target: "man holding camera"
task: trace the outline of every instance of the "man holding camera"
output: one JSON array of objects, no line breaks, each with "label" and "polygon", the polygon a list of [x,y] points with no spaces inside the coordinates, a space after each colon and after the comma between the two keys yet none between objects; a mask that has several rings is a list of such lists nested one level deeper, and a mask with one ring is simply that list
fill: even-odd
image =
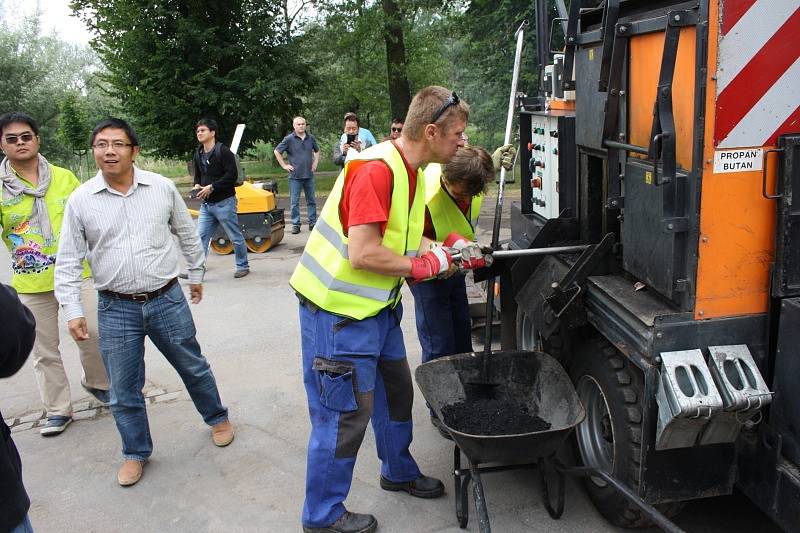
[{"label": "man holding camera", "polygon": [[355,113],[346,113],[344,121],[344,132],[339,143],[334,146],[334,155],[333,160],[339,167],[344,168],[345,163],[354,157],[358,153],[374,144],[370,138],[362,135],[358,117]]}]

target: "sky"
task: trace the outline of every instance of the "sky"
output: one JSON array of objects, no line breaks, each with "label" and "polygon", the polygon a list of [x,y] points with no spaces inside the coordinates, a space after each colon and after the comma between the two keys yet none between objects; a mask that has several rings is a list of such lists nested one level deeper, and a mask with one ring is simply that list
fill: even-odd
[{"label": "sky", "polygon": [[69,7],[69,0],[2,0],[2,14],[4,19],[13,25],[15,20],[20,14],[29,16],[35,13],[38,4],[41,11],[42,34],[48,35],[55,31],[62,40],[77,44],[87,45],[90,37],[82,22],[71,14]]}]

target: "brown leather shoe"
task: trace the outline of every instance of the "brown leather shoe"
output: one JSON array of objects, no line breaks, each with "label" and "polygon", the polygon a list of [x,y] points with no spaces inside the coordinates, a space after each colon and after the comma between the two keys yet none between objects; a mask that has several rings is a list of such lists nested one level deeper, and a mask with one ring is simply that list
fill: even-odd
[{"label": "brown leather shoe", "polygon": [[125,460],[125,461],[119,470],[117,475],[118,483],[122,486],[130,486],[136,484],[140,479],[143,473],[144,461],[134,460]]},{"label": "brown leather shoe", "polygon": [[228,419],[217,424],[212,427],[212,439],[215,445],[221,447],[229,445],[234,440],[234,428]]}]

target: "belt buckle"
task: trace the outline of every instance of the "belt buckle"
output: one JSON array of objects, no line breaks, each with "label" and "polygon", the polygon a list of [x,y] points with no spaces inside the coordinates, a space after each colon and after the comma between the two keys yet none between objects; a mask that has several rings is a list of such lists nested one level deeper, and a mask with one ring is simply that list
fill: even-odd
[{"label": "belt buckle", "polygon": [[132,294],[131,297],[133,301],[141,303],[147,302],[149,300],[148,293],[139,293],[135,294]]}]

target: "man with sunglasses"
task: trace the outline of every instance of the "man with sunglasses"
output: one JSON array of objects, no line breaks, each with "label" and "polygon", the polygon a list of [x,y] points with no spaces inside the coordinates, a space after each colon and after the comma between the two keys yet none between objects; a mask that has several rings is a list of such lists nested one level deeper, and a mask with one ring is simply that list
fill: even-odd
[{"label": "man with sunglasses", "polygon": [[419,498],[435,498],[445,493],[442,481],[423,475],[411,454],[413,386],[400,325],[402,314],[400,290],[406,277],[421,282],[453,271],[453,259],[442,245],[424,237],[425,181],[421,168],[432,162],[447,163],[464,143],[463,138],[469,108],[457,95],[442,87],[430,86],[420,91],[412,100],[400,138],[368,148],[346,163],[335,184],[289,283],[299,297],[303,370],[312,428],[308,446],[305,502],[302,517],[303,530],[308,533],[370,533],[378,527],[374,515],[348,512],[342,504],[349,494],[356,457],[369,421],[373,428],[381,469],[379,481],[382,490],[406,492]]},{"label": "man with sunglasses", "polygon": [[404,123],[404,119],[396,118],[392,120],[390,128],[390,132],[388,136],[383,139],[385,140],[394,140],[398,139],[401,135]]},{"label": "man with sunglasses", "polygon": [[[54,293],[54,271],[65,206],[68,198],[80,183],[72,172],[49,163],[39,152],[40,145],[38,125],[32,117],[20,112],[10,112],[0,116],[0,145],[5,155],[0,166],[2,185],[0,192],[0,222],[2,237],[11,255],[13,276],[11,283],[34,316],[36,323],[36,340],[32,354],[35,376],[48,421],[39,431],[44,436],[59,435],[72,421],[72,404],[70,387],[59,348],[60,339],[58,315],[59,306]],[[77,343],[83,374],[81,385],[101,402],[109,403],[109,384],[97,344],[96,299],[87,265],[82,264],[78,289],[84,296],[91,319],[86,323],[91,336]]]}]

